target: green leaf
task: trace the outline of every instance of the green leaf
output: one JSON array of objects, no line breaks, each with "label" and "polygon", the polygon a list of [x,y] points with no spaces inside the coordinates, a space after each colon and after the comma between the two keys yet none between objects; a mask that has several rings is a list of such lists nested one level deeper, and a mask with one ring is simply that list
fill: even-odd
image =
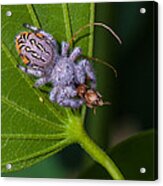
[{"label": "green leaf", "polygon": [[[10,172],[19,170],[30,166],[56,153],[73,142],[66,135],[66,130],[68,123],[72,121],[72,117],[80,117],[77,110],[76,112],[64,108],[50,102],[47,93],[42,90],[33,88],[34,80],[30,77],[20,71],[16,66],[21,60],[16,52],[14,40],[15,36],[26,29],[22,27],[22,23],[28,23],[40,27],[49,33],[53,35],[56,40],[60,43],[62,41],[69,41],[75,31],[84,25],[94,21],[94,4],[63,4],[49,5],[43,4],[45,5],[3,5],[2,8],[2,83],[2,172]],[[93,46],[93,27],[82,33],[82,38],[76,41],[75,45],[81,47],[85,55],[91,55]],[[12,168],[9,170],[5,169],[7,164],[12,164]],[[12,16],[8,17],[6,15],[7,10],[12,12]]]},{"label": "green leaf", "polygon": [[[155,156],[156,147],[155,144],[156,144],[154,139],[156,134],[153,131],[149,130],[151,131],[142,132],[136,135],[131,137],[117,145],[111,149],[109,151],[110,156],[114,159],[115,162],[118,166],[127,180],[153,180],[157,179],[157,174],[155,165],[156,161]],[[93,164],[89,169],[85,171],[81,174],[80,178],[95,179],[112,179],[107,173],[104,169],[103,169],[97,164]],[[146,173],[142,174],[141,175],[140,170],[141,166],[146,168]]]}]

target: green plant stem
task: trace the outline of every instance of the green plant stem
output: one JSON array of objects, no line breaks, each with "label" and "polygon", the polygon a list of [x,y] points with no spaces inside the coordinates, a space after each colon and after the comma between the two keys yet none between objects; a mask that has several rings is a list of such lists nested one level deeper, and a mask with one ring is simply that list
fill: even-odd
[{"label": "green plant stem", "polygon": [[123,180],[124,178],[120,171],[113,161],[99,146],[95,144],[92,140],[86,133],[87,132],[83,132],[81,138],[80,136],[80,140],[78,142],[85,151],[97,162],[103,166],[112,177],[113,179],[118,180]]},{"label": "green plant stem", "polygon": [[93,159],[97,162],[104,167],[114,180],[124,180],[124,178],[122,174],[117,166],[109,156],[96,144],[94,142],[88,135],[84,129],[82,124],[76,120],[76,122],[72,120],[72,124],[69,125],[68,135],[72,137],[71,138],[73,141],[78,143]]}]

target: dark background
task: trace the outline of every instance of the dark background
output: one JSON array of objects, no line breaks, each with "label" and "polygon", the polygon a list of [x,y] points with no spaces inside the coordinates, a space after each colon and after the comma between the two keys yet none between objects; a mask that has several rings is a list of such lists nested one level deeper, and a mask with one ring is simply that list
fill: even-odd
[{"label": "dark background", "polygon": [[[103,22],[111,26],[122,39],[123,43],[120,47],[114,38],[107,32],[101,29],[96,29],[95,40],[95,49],[94,54],[100,58],[110,62],[118,70],[118,78],[116,79],[112,71],[103,65],[96,65],[98,81],[98,90],[100,90],[104,98],[112,102],[112,106],[98,109],[98,115],[92,117],[89,121],[91,120],[90,124],[94,123],[97,133],[95,132],[99,143],[105,147],[108,143],[111,145],[116,143],[127,136],[132,134],[140,130],[145,130],[153,127],[153,120],[154,118],[153,113],[154,99],[153,101],[154,93],[154,80],[153,82],[154,74],[154,42],[153,37],[154,33],[153,28],[153,16],[152,12],[153,8],[153,4],[148,2],[126,3],[99,3],[96,7],[96,22]],[[139,12],[142,7],[146,8],[146,13],[142,14]],[[107,140],[101,136],[102,135],[110,139]],[[96,120],[98,124],[96,126]]]}]

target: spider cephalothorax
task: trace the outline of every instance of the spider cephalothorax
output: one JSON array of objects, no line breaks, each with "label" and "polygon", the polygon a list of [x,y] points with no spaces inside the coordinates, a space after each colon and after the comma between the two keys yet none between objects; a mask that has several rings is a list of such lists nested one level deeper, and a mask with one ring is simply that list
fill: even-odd
[{"label": "spider cephalothorax", "polygon": [[61,55],[58,51],[57,41],[49,34],[42,30],[28,24],[24,24],[25,27],[29,29],[34,32],[23,32],[19,34],[16,38],[16,48],[23,61],[27,66],[25,67],[18,65],[19,68],[24,72],[33,75],[39,79],[35,82],[35,87],[39,87],[47,83],[51,83],[53,87],[50,93],[49,99],[53,102],[55,102],[62,106],[74,108],[80,107],[85,101],[85,100],[77,96],[77,86],[85,83],[87,76],[90,80],[90,85],[91,89],[96,89],[96,79],[91,65],[88,60],[84,59],[77,61],[77,58],[82,54],[81,49],[77,47],[68,55],[69,45],[67,42],[62,42],[61,47]]}]

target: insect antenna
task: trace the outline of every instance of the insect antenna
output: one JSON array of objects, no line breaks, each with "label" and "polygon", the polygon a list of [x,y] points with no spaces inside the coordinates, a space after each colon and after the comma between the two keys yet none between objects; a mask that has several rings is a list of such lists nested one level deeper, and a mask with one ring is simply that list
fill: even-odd
[{"label": "insect antenna", "polygon": [[111,105],[111,102],[107,101],[102,103],[104,104],[102,105]]},{"label": "insect antenna", "polygon": [[93,110],[93,114],[96,115],[96,108],[94,106]]},{"label": "insect antenna", "polygon": [[[110,105],[111,105],[111,102],[107,101],[105,103],[104,101],[102,105],[99,106]],[[93,114],[96,115],[96,107],[93,107]]]},{"label": "insect antenna", "polygon": [[76,38],[77,35],[84,30],[89,27],[93,26],[97,26],[102,27],[109,31],[115,38],[119,43],[120,44],[122,44],[122,42],[119,36],[114,32],[112,28],[103,23],[99,22],[94,22],[96,23],[89,23],[80,28],[76,33],[75,31],[75,33],[70,40],[69,42],[70,46]]}]

